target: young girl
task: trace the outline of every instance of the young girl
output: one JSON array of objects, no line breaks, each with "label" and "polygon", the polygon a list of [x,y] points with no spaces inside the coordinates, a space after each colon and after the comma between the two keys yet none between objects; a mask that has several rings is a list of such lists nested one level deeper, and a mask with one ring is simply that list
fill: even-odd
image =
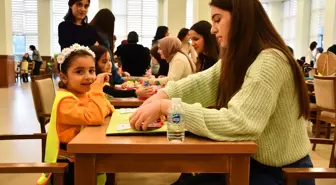
[{"label": "young girl", "polygon": [[[63,49],[57,60],[59,64],[60,74],[61,80],[59,84],[60,90],[57,91],[53,106],[52,113],[48,130],[46,150],[45,162],[51,163],[60,162],[69,162],[69,172],[65,176],[65,184],[70,185],[74,184],[74,169],[73,156],[67,152],[67,145],[85,126],[92,125],[103,125],[106,116],[111,114],[114,109],[106,99],[102,90],[105,82],[108,82],[110,73],[103,73],[97,76],[95,70],[94,53],[87,47],[86,47],[75,44],[72,47]],[[50,180],[51,174],[46,173],[41,176],[37,183],[39,185],[45,184]],[[101,185],[105,184],[106,178],[105,174],[100,174],[97,178],[97,184]]]},{"label": "young girl", "polygon": [[[111,81],[113,78],[112,77],[109,83],[110,84],[106,84],[103,88],[103,91],[107,94],[108,94],[114,97],[148,97],[152,95],[153,95],[153,89],[150,87],[140,87],[136,90],[122,91],[124,90],[117,90],[112,86],[114,85],[113,81]],[[110,58],[110,54],[106,48],[101,46],[92,46],[91,49],[95,54],[95,59],[96,73],[97,75],[103,73],[111,73],[112,63]],[[116,74],[111,74],[114,75]]]}]

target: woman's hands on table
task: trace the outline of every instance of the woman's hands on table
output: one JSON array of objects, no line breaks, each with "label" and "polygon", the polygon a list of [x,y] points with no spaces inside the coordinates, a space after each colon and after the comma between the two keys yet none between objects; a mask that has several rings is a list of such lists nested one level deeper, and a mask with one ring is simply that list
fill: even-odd
[{"label": "woman's hands on table", "polygon": [[168,112],[168,110],[171,106],[171,100],[163,99],[159,100],[157,100],[150,102],[152,103],[144,104],[138,108],[136,112],[130,117],[130,124],[133,129],[140,130],[147,130],[149,124],[155,121],[161,117],[162,115],[167,116]]}]

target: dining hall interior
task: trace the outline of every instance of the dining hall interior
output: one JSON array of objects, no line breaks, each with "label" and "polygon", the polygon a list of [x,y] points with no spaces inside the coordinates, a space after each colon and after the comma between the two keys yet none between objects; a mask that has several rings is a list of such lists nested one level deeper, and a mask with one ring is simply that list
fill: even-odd
[{"label": "dining hall interior", "polygon": [[3,27],[0,34],[0,185],[29,185],[33,184],[76,185],[92,184],[121,185],[213,185],[217,184],[238,185],[274,184],[281,185],[336,185],[336,0],[0,0],[0,19]]}]

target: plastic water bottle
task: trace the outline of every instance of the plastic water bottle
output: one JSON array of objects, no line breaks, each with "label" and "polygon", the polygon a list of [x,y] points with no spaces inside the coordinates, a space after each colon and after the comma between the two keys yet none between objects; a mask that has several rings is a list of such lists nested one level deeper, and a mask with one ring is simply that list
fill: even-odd
[{"label": "plastic water bottle", "polygon": [[167,135],[168,141],[174,143],[179,143],[184,141],[185,135],[184,115],[184,111],[181,103],[181,99],[179,98],[172,98],[172,105],[169,110],[168,113]]}]

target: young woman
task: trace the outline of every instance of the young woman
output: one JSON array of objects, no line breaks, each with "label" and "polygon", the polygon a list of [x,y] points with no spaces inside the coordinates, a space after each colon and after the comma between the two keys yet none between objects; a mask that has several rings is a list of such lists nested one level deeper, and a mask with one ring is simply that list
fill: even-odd
[{"label": "young woman", "polygon": [[[157,29],[156,33],[153,40],[152,41],[152,47],[157,46],[159,40],[165,37],[169,36],[169,31],[168,27],[164,26],[159,26]],[[152,60],[151,63],[151,73],[156,76],[158,76],[158,72],[160,67],[159,63],[155,62],[157,61]]]},{"label": "young woman", "polygon": [[99,45],[101,45],[108,49],[109,52],[111,57],[112,66],[112,70],[113,76],[110,80],[113,80],[113,84],[121,84],[125,83],[125,82],[119,74],[115,65],[113,56],[114,46],[114,28],[115,18],[112,12],[108,9],[101,9],[101,10],[97,12],[97,13],[93,19],[90,23],[90,25],[94,27],[99,37]]},{"label": "young woman", "polygon": [[206,70],[212,66],[218,61],[219,57],[219,47],[217,43],[216,37],[211,32],[211,25],[209,22],[205,21],[201,21],[196,23],[190,28],[189,35],[191,39],[192,43],[192,45],[195,49],[198,55],[197,66],[197,72]]},{"label": "young woman", "polygon": [[88,20],[87,15],[90,4],[90,0],[69,0],[68,2],[69,8],[68,13],[64,16],[64,21],[59,24],[58,29],[59,39],[59,43],[62,49],[69,47],[74,44],[77,43],[81,45],[87,46],[91,46],[98,42],[99,42],[99,38],[94,28],[88,24]]},{"label": "young woman", "polygon": [[[184,111],[184,121],[187,130],[195,134],[218,141],[255,141],[258,146],[257,152],[251,156],[250,171],[250,185],[275,185],[284,184],[284,179],[281,168],[288,168],[313,167],[309,154],[311,147],[306,128],[305,122],[309,115],[309,105],[308,94],[303,75],[293,56],[272,24],[259,0],[211,0],[211,16],[213,24],[211,30],[222,47],[223,54],[220,61],[206,71],[189,76],[183,80],[168,83],[167,87],[150,98],[131,116],[130,121],[132,128],[146,130],[149,123],[159,118],[161,114],[166,115],[172,104],[170,98],[181,98]],[[180,184],[206,185],[211,184],[223,184],[224,175],[216,174],[210,174],[211,178],[207,178],[207,174],[192,176],[191,178]],[[314,180],[310,179],[298,180],[298,185],[315,185]],[[209,109],[203,108],[216,104],[218,109]]]},{"label": "young woman", "polygon": [[32,54],[32,59],[34,62],[34,68],[32,73],[34,74],[32,75],[40,75],[40,70],[42,63],[42,58],[39,52],[34,45],[30,45],[29,48],[33,53]]},{"label": "young woman", "polygon": [[182,51],[189,55],[194,63],[198,62],[197,61],[197,54],[195,50],[191,44],[189,42],[190,38],[189,33],[189,29],[185,28],[183,28],[179,31],[178,36],[178,37],[182,43]]},{"label": "young woman", "polygon": [[313,53],[317,46],[317,43],[318,42],[314,41],[310,44],[310,48],[309,46],[306,56],[305,61],[305,63],[312,65],[310,66],[313,67],[316,60]]}]

